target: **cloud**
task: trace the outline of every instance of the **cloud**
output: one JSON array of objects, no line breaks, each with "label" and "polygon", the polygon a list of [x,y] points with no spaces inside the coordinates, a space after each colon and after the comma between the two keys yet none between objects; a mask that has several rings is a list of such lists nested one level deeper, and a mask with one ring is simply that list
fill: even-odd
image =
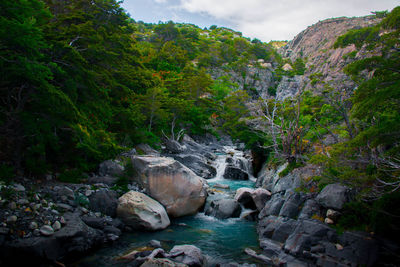
[{"label": "cloud", "polygon": [[155,2],[161,4],[161,3],[165,3],[169,0],[154,0]]},{"label": "cloud", "polygon": [[333,17],[346,16],[357,16],[368,15],[371,11],[380,10],[389,10],[398,4],[398,0],[382,0],[378,1],[360,0],[279,0],[217,0],[180,0],[179,8],[187,12],[206,14],[218,19],[226,20],[246,36],[258,38],[264,41],[275,40],[287,40],[292,38],[307,27],[321,20]]}]

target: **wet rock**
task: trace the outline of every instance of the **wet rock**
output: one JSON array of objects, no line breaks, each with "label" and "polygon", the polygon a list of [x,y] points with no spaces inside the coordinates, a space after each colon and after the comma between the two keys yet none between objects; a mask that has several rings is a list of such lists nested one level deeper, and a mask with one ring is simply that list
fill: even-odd
[{"label": "wet rock", "polygon": [[219,199],[221,200],[216,200],[211,202],[210,207],[206,210],[205,214],[208,215],[213,216],[219,219],[235,218],[239,217],[241,212],[241,208],[239,204],[236,200],[230,199]]},{"label": "wet rock", "polygon": [[173,260],[178,262],[183,263],[191,267],[200,267],[206,265],[206,260],[204,256],[202,254],[201,250],[195,246],[191,245],[179,245],[173,247],[170,252],[171,256],[175,254],[180,256],[174,257],[173,256]]},{"label": "wet rock", "polygon": [[204,205],[207,194],[204,183],[202,178],[198,176],[191,170],[174,159],[165,157],[136,156],[132,158],[132,165],[138,174],[134,178],[146,191],[150,196],[161,203],[166,209],[169,215],[175,217],[194,214]]},{"label": "wet rock", "polygon": [[51,226],[47,225],[43,225],[40,229],[40,234],[42,234],[44,236],[50,236],[54,234],[54,230]]},{"label": "wet rock", "polygon": [[124,173],[124,169],[125,169],[120,162],[113,160],[107,160],[99,164],[99,175],[102,176],[112,176],[116,177],[121,175]]},{"label": "wet rock", "polygon": [[338,184],[329,184],[319,193],[316,199],[318,203],[326,208],[330,208],[338,210],[342,209],[344,204],[348,202],[350,199],[350,191],[348,187]]},{"label": "wet rock", "polygon": [[120,219],[127,225],[137,229],[158,230],[164,229],[169,226],[170,222],[169,218],[163,206],[159,203],[153,199],[147,196],[140,192],[130,191],[119,198],[118,202],[117,214]]},{"label": "wet rock", "polygon": [[238,180],[248,180],[249,177],[248,174],[241,169],[237,168],[238,167],[227,166],[223,175],[223,176],[225,179]]},{"label": "wet rock", "polygon": [[101,189],[92,194],[89,198],[90,204],[89,203],[89,208],[93,211],[100,212],[109,216],[114,217],[116,216],[116,209],[118,205],[117,193],[114,191],[106,189]]}]

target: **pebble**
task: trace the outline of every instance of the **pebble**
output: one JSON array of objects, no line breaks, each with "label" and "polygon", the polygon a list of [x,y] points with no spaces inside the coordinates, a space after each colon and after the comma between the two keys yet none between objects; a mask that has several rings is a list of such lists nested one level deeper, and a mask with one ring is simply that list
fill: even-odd
[{"label": "pebble", "polygon": [[20,184],[14,184],[13,187],[15,191],[20,192],[24,192],[26,190],[24,186]]},{"label": "pebble", "polygon": [[10,229],[6,227],[0,227],[0,234],[1,234],[5,235],[9,233]]},{"label": "pebble", "polygon": [[38,229],[34,229],[33,231],[33,235],[38,236],[40,236],[40,230]]},{"label": "pebble", "polygon": [[18,202],[18,204],[23,205],[29,204],[29,201],[26,199],[19,199]]},{"label": "pebble", "polygon": [[88,197],[94,193],[94,191],[92,190],[86,190],[85,192],[85,196]]},{"label": "pebble", "polygon": [[11,210],[15,210],[17,207],[17,205],[14,201],[9,203],[9,207]]},{"label": "pebble", "polygon": [[334,221],[333,220],[329,218],[325,218],[325,223],[328,224],[334,224]]},{"label": "pebble", "polygon": [[342,245],[337,243],[338,244],[335,244],[336,249],[339,250],[343,250],[343,246]]},{"label": "pebble", "polygon": [[45,236],[50,236],[54,234],[54,230],[51,226],[47,225],[43,225],[40,229],[40,234],[41,234]]},{"label": "pebble", "polygon": [[52,224],[52,228],[55,230],[53,231],[57,231],[61,229],[61,223],[59,221],[55,221],[53,225]]},{"label": "pebble", "polygon": [[29,229],[33,230],[38,228],[38,224],[36,222],[32,221],[29,226]]},{"label": "pebble", "polygon": [[18,219],[17,216],[13,215],[8,217],[7,216],[7,220],[6,218],[7,223],[15,223],[17,220]]},{"label": "pebble", "polygon": [[62,215],[60,218],[60,223],[63,225],[67,224],[66,223],[66,221],[64,217]]},{"label": "pebble", "polygon": [[62,203],[58,203],[57,205],[58,207],[63,209],[65,210],[72,211],[73,209],[70,205]]}]

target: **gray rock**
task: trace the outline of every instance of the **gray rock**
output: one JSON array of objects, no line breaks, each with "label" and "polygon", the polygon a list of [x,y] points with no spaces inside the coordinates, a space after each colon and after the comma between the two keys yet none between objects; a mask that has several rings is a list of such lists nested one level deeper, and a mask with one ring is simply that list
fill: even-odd
[{"label": "gray rock", "polygon": [[257,229],[259,236],[260,241],[266,238],[272,239],[272,240],[280,242],[284,242],[292,234],[298,223],[294,220],[289,218],[279,217],[271,215],[260,220]]},{"label": "gray rock", "polygon": [[282,196],[283,195],[278,194],[274,194],[270,200],[266,203],[264,207],[261,211],[259,215],[259,219],[260,218],[271,215],[279,215],[281,209],[285,201]]},{"label": "gray rock", "polygon": [[51,226],[47,225],[43,225],[40,229],[40,234],[41,234],[45,236],[50,236],[54,234],[54,230]]},{"label": "gray rock", "polygon": [[121,163],[113,160],[107,160],[99,164],[99,172],[100,176],[112,176],[116,177],[122,175],[124,172],[124,168]]},{"label": "gray rock", "polygon": [[340,216],[341,215],[340,212],[330,209],[328,209],[326,213],[326,217],[334,221],[336,221]]},{"label": "gray rock", "polygon": [[247,173],[244,171],[236,167],[231,166],[227,166],[223,175],[223,176],[225,179],[238,180],[248,180],[249,177]]},{"label": "gray rock", "polygon": [[241,212],[241,208],[239,204],[236,200],[230,199],[219,199],[221,200],[216,200],[211,202],[210,207],[206,210],[205,214],[208,215],[213,216],[219,219],[235,218],[239,217]]},{"label": "gray rock", "polygon": [[13,189],[18,192],[24,192],[26,190],[24,186],[20,184],[16,183],[14,184],[13,185]]},{"label": "gray rock", "polygon": [[147,144],[140,144],[136,146],[136,150],[139,155],[146,155],[159,156],[160,154],[161,153],[152,148]]},{"label": "gray rock", "polygon": [[61,203],[57,203],[57,207],[64,210],[68,211],[72,211],[73,209],[73,207],[67,204]]},{"label": "gray rock", "polygon": [[118,177],[110,176],[93,176],[88,178],[88,183],[92,184],[96,184],[100,183],[105,185],[109,185],[109,186],[113,185],[117,182],[119,178]]},{"label": "gray rock", "polygon": [[316,199],[318,203],[326,208],[330,208],[338,210],[342,209],[344,204],[348,202],[350,199],[350,191],[348,187],[338,184],[329,184],[319,193]]},{"label": "gray rock", "polygon": [[142,267],[187,267],[188,265],[180,263],[175,262],[169,259],[163,258],[148,258],[139,266]]},{"label": "gray rock", "polygon": [[160,241],[156,240],[150,240],[147,245],[154,248],[161,248],[162,246]]},{"label": "gray rock", "polygon": [[208,179],[215,177],[216,173],[216,168],[210,165],[209,165],[204,157],[198,154],[187,154],[183,155],[179,154],[181,155],[174,155],[174,159],[180,162],[184,165],[190,169],[199,176],[203,178]]},{"label": "gray rock", "polygon": [[82,216],[81,218],[84,223],[91,227],[102,230],[107,224],[106,220],[103,218],[94,217]]},{"label": "gray rock", "polygon": [[32,221],[29,225],[29,229],[33,230],[38,228],[38,224],[36,222]]},{"label": "gray rock", "polygon": [[90,204],[89,202],[89,207],[92,211],[99,212],[100,212],[109,216],[114,217],[116,216],[116,209],[118,205],[117,193],[114,191],[105,189],[101,189],[92,194],[89,198]]},{"label": "gray rock", "polygon": [[64,196],[70,199],[74,200],[75,198],[74,191],[68,187],[66,186],[62,187],[57,191],[57,193],[60,197],[63,196]]},{"label": "gray rock", "polygon": [[191,267],[198,267],[205,266],[206,264],[206,260],[204,256],[202,254],[201,250],[195,246],[191,245],[179,245],[173,247],[170,252],[171,255],[180,255],[176,257],[173,257],[173,260],[182,263],[186,264]]},{"label": "gray rock", "polygon": [[254,204],[253,195],[254,189],[243,187],[238,189],[237,190],[235,196],[235,200],[242,204],[245,208],[256,210],[257,208],[255,202]]},{"label": "gray rock", "polygon": [[258,211],[261,211],[265,206],[265,205],[267,202],[271,197],[271,193],[267,190],[263,188],[257,188],[252,192],[252,196],[254,203],[257,208]]},{"label": "gray rock", "polygon": [[264,238],[260,240],[260,246],[263,251],[264,254],[270,257],[274,257],[278,255],[279,255],[282,250],[282,243],[274,241],[273,240]]},{"label": "gray rock", "polygon": [[186,146],[182,146],[178,141],[174,140],[167,139],[164,143],[167,151],[170,153],[174,154],[178,154],[184,152],[186,150]]},{"label": "gray rock", "polygon": [[15,223],[18,219],[18,217],[14,215],[10,215],[12,216],[8,216],[6,220],[6,221],[8,224],[12,224]]},{"label": "gray rock", "polygon": [[109,225],[108,225],[104,227],[103,230],[106,234],[111,234],[115,236],[120,236],[122,234],[121,230],[113,226]]},{"label": "gray rock", "polygon": [[281,209],[279,215],[282,216],[292,218],[296,218],[300,211],[302,205],[304,201],[304,197],[301,194],[288,191],[286,195],[288,195],[286,200]]},{"label": "gray rock", "polygon": [[53,230],[56,231],[60,230],[61,228],[62,227],[60,222],[59,221],[55,221],[52,226]]},{"label": "gray rock", "polygon": [[300,213],[298,217],[298,219],[311,219],[313,215],[317,215],[317,216],[321,217],[320,205],[313,199],[310,199],[306,200]]},{"label": "gray rock", "polygon": [[125,224],[136,229],[157,230],[164,229],[170,225],[170,221],[166,212],[163,206],[159,203],[153,199],[142,193],[133,191],[129,191],[129,192],[120,197],[118,201],[117,215]]},{"label": "gray rock", "polygon": [[148,156],[136,156],[132,158],[132,164],[137,174],[132,178],[142,186],[150,196],[161,203],[166,209],[169,215],[175,217],[194,214],[204,205],[207,194],[205,187],[205,183],[202,178],[198,176],[188,168],[172,158]]}]

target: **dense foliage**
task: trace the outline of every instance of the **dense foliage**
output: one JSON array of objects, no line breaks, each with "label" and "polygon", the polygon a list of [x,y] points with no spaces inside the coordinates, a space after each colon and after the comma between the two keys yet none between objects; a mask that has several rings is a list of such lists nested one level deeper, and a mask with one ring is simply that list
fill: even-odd
[{"label": "dense foliage", "polygon": [[113,157],[122,151],[140,143],[147,143],[157,147],[163,136],[170,138],[182,130],[191,134],[216,133],[221,130],[251,143],[258,143],[258,136],[252,136],[245,123],[239,121],[240,117],[250,115],[245,105],[247,92],[237,90],[246,86],[237,84],[224,77],[214,80],[210,75],[216,67],[237,72],[245,76],[247,65],[260,59],[271,62],[279,60],[279,56],[271,46],[256,39],[251,40],[232,30],[215,26],[205,29],[189,24],[176,24],[172,22],[153,24],[137,22],[129,18],[116,0],[62,0],[5,0],[0,3],[0,69],[2,76],[0,87],[0,155],[2,176],[9,177],[14,171],[21,171],[28,175],[38,176],[50,172],[55,172],[78,175],[85,171],[92,171],[100,161]]}]

